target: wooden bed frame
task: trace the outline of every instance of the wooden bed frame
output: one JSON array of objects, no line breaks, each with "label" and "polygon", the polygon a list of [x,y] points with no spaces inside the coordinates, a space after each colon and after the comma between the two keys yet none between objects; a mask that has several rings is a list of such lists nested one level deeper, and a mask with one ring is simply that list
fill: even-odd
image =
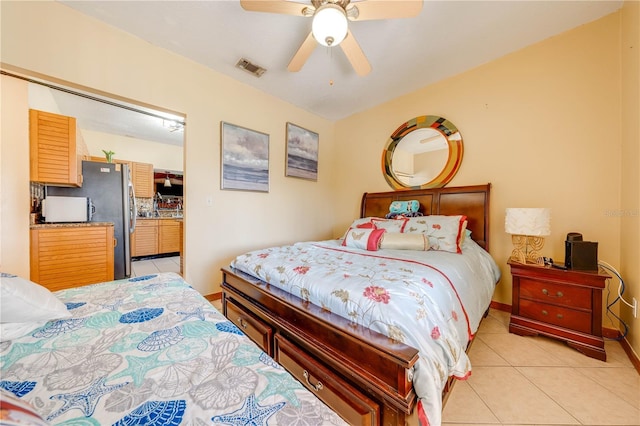
[{"label": "wooden bed frame", "polygon": [[[396,342],[381,334],[355,324],[255,278],[227,266],[222,270],[223,310],[225,316],[244,331],[268,354],[287,369],[308,388],[352,425],[394,425],[417,424],[416,395],[411,383],[412,369],[418,358],[418,349]],[[421,212],[426,215],[448,215],[465,214],[474,240],[488,251],[489,244],[489,198],[490,184],[484,185],[371,193],[365,193],[362,198],[360,217],[383,217],[388,213],[390,202],[398,200],[419,200]]]}]

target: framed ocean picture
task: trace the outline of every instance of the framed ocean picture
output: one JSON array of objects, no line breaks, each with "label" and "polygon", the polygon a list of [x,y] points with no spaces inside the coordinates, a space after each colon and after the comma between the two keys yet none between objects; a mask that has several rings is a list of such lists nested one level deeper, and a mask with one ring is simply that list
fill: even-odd
[{"label": "framed ocean picture", "polygon": [[319,134],[296,125],[289,122],[286,125],[286,165],[285,176],[294,177],[317,181],[318,167]]},{"label": "framed ocean picture", "polygon": [[269,135],[264,133],[221,121],[221,189],[269,192]]}]

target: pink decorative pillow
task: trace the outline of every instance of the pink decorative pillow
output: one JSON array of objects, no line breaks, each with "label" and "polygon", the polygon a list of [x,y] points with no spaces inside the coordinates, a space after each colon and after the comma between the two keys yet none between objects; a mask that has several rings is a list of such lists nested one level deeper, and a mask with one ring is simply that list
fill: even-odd
[{"label": "pink decorative pillow", "polygon": [[372,218],[371,221],[375,226],[376,228],[380,229],[384,229],[391,233],[399,233],[403,232],[408,219],[403,217],[404,218],[392,219]]},{"label": "pink decorative pillow", "polygon": [[357,248],[372,251],[377,251],[380,246],[380,241],[383,235],[386,231],[383,229],[378,229],[352,228],[347,233],[342,245],[353,248]]},{"label": "pink decorative pillow", "polygon": [[458,253],[462,252],[461,247],[467,223],[467,217],[464,215],[451,216],[437,215],[414,217],[407,218],[407,223],[404,229],[404,233],[421,233],[426,235],[429,240],[430,249]]}]

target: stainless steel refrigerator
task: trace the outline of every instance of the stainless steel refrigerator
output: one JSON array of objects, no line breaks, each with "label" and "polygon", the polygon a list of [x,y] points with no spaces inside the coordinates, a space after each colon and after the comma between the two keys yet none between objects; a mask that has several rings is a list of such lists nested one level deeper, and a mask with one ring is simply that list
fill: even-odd
[{"label": "stainless steel refrigerator", "polygon": [[83,161],[82,166],[83,183],[81,188],[49,186],[45,187],[45,196],[62,196],[87,197],[91,199],[94,210],[91,222],[112,222],[114,226],[114,236],[116,243],[114,250],[114,279],[121,279],[131,276],[131,264],[130,235],[135,228],[136,213],[135,196],[128,166],[124,164]]}]

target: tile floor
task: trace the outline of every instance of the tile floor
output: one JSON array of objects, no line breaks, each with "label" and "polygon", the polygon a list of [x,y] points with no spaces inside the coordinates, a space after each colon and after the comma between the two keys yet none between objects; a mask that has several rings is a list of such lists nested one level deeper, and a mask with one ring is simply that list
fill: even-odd
[{"label": "tile floor", "polygon": [[[443,416],[443,425],[473,426],[484,425],[534,425],[539,426],[564,425],[640,425],[640,376],[636,371],[619,343],[605,339],[606,363],[588,357],[556,340],[542,337],[523,337],[508,333],[509,313],[491,309],[488,317],[484,319],[470,351],[473,372],[469,380],[456,383],[444,409]],[[166,271],[179,272],[179,256],[133,262],[132,267],[135,276]],[[214,301],[213,305],[221,311],[220,301]]]},{"label": "tile floor", "polygon": [[173,272],[180,273],[180,259],[179,255],[174,257],[167,257],[151,259],[132,261],[131,265],[132,267],[132,276],[138,276],[157,273],[160,272]]},{"label": "tile floor", "polygon": [[523,337],[508,333],[509,313],[491,309],[489,316],[483,321],[470,351],[473,372],[469,380],[457,382],[443,411],[443,425],[640,425],[640,376],[636,371],[619,343],[605,339],[606,363],[585,356],[561,342],[543,337]]}]

